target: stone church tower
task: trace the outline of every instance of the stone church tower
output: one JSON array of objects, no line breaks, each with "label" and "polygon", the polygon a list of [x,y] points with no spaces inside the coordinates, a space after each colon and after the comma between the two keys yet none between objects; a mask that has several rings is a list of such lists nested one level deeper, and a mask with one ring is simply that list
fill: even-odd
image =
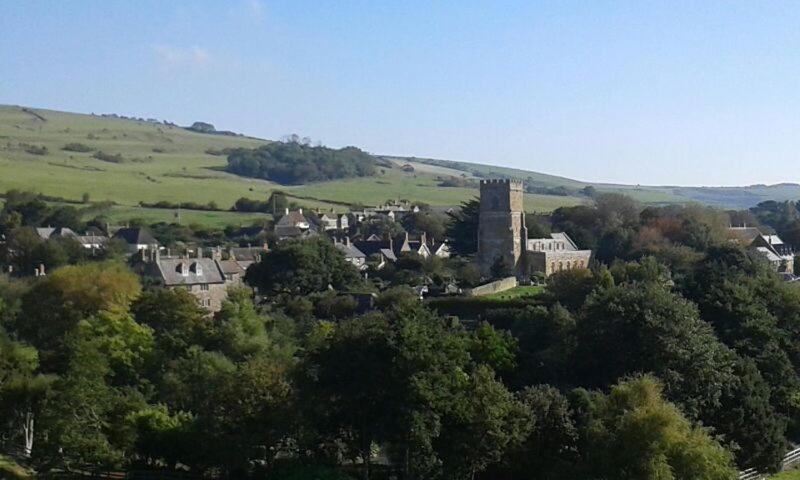
[{"label": "stone church tower", "polygon": [[482,274],[489,275],[493,266],[500,258],[513,273],[519,277],[523,275],[524,269],[527,233],[523,203],[523,183],[517,180],[499,179],[480,181],[480,201],[477,262]]}]

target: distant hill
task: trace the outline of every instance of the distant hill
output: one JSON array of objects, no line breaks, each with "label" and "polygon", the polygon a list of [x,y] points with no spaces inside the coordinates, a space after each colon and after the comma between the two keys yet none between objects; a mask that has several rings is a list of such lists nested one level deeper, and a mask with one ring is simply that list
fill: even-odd
[{"label": "distant hill", "polygon": [[[266,199],[273,190],[283,190],[307,207],[344,209],[347,204],[377,205],[391,199],[407,199],[439,206],[456,205],[477,195],[477,179],[487,177],[513,177],[525,179],[531,193],[526,196],[526,210],[545,212],[564,205],[576,205],[589,201],[581,189],[591,185],[599,191],[615,191],[627,194],[645,203],[668,203],[694,201],[731,208],[746,208],[766,199],[783,200],[800,198],[800,185],[788,184],[724,188],[614,185],[590,183],[531,171],[456,161],[376,155],[380,161],[374,176],[331,180],[291,186],[279,185],[270,181],[240,176],[224,171],[227,164],[226,152],[238,148],[250,149],[265,145],[270,141],[215,130],[209,123],[197,122],[189,129],[154,119],[135,119],[111,115],[89,115],[18,106],[0,106],[0,193],[14,188],[32,190],[71,201],[80,201],[86,192],[92,201],[114,201],[118,214],[137,215],[139,202],[192,202],[203,204],[213,201],[223,209],[229,209],[238,198]],[[241,222],[245,217],[226,212],[214,213],[215,224]],[[452,176],[465,181],[442,182]],[[151,210],[140,209],[150,219]]]}]

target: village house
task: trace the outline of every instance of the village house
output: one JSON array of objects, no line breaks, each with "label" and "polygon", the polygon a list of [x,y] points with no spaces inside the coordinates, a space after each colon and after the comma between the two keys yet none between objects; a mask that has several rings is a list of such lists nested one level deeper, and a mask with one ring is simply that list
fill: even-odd
[{"label": "village house", "polygon": [[235,247],[228,248],[228,259],[235,261],[245,272],[249,266],[261,260],[263,255],[269,252],[269,247],[267,242],[265,242],[259,246]]},{"label": "village house", "polygon": [[347,214],[338,214],[332,211],[323,213],[321,213],[318,209],[316,219],[318,224],[323,231],[334,231],[338,230],[341,231],[346,230],[349,226],[349,220]]},{"label": "village house", "polygon": [[303,209],[299,209],[295,211],[291,211],[287,208],[284,215],[275,223],[274,232],[278,240],[307,238],[318,234],[319,227],[303,214]]},{"label": "village house", "polygon": [[126,246],[128,253],[136,253],[143,250],[159,250],[159,242],[154,238],[150,232],[143,228],[132,228],[124,227],[117,230],[114,234],[112,238],[113,239],[121,240]]},{"label": "village house", "polygon": [[109,238],[97,230],[91,229],[81,235],[66,227],[52,228],[54,227],[41,227],[35,229],[39,237],[43,240],[47,240],[55,238],[70,238],[80,243],[82,247],[93,252],[106,248]]},{"label": "village house", "polygon": [[221,248],[214,249],[210,258],[203,256],[202,248],[198,248],[195,256],[184,255],[180,256],[162,256],[158,250],[141,250],[137,261],[134,265],[134,269],[141,275],[166,288],[171,289],[183,288],[195,296],[202,307],[211,313],[219,311],[228,295],[228,287],[244,286],[244,276],[246,270],[233,254],[224,260]]},{"label": "village house", "polygon": [[162,256],[157,249],[142,249],[140,253],[139,261],[134,267],[141,275],[168,289],[185,289],[197,298],[198,302],[203,308],[212,313],[220,310],[223,302],[227,297],[227,286],[224,275],[215,260],[211,258],[182,256]]},{"label": "village house", "polygon": [[345,260],[350,263],[358,269],[363,270],[367,268],[366,262],[367,258],[367,255],[356,247],[347,236],[341,241],[335,238],[334,239],[334,246],[343,253]]},{"label": "village house", "polygon": [[785,274],[790,277],[794,277],[794,261],[795,255],[792,247],[784,243],[778,235],[762,233],[757,227],[747,227],[746,225],[738,227],[729,227],[728,232],[731,240],[743,246],[749,250],[757,253],[767,260],[777,273]]}]

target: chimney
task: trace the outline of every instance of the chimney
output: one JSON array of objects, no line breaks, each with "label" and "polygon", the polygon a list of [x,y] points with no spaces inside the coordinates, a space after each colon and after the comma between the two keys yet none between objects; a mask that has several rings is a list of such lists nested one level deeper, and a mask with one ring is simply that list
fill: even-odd
[{"label": "chimney", "polygon": [[167,248],[166,252],[167,256],[167,257],[171,257],[171,252],[170,248]]},{"label": "chimney", "polygon": [[351,242],[349,236],[345,236],[345,245],[350,246]]},{"label": "chimney", "polygon": [[303,214],[303,210],[302,208],[298,208],[298,212],[302,215]]},{"label": "chimney", "polygon": [[212,249],[212,259],[216,261],[218,261],[222,260],[221,247],[217,246],[216,248]]},{"label": "chimney", "polygon": [[154,254],[153,252],[155,262],[160,262],[160,257],[161,255],[160,248],[156,247],[155,249],[154,247]]},{"label": "chimney", "polygon": [[39,267],[39,274],[40,276],[44,276],[46,275],[45,266],[42,262]]},{"label": "chimney", "polygon": [[229,254],[229,260],[234,260],[236,259],[234,253],[233,247],[229,247],[228,256]]},{"label": "chimney", "polygon": [[289,207],[285,208],[285,215],[288,215],[289,213],[289,208],[287,208]]},{"label": "chimney", "polygon": [[424,230],[421,234],[420,241],[421,245],[427,245],[426,231],[425,233]]},{"label": "chimney", "polygon": [[198,259],[203,258],[203,256],[202,247],[198,246],[197,249],[197,257]]}]

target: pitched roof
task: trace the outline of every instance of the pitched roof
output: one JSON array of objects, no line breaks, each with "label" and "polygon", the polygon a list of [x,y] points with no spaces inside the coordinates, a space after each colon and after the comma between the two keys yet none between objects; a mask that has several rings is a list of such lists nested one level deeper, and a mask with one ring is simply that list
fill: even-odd
[{"label": "pitched roof", "polygon": [[[214,260],[209,258],[162,258],[155,261],[161,278],[166,286],[224,283],[223,275]],[[185,270],[186,274],[181,273],[183,267]]]},{"label": "pitched roof", "polygon": [[37,234],[44,240],[54,237],[77,237],[77,234],[72,230],[66,227],[60,227],[56,228],[50,227],[41,227],[36,229]]},{"label": "pitched roof", "polygon": [[122,240],[131,245],[159,245],[158,241],[150,234],[150,232],[143,228],[121,228],[114,234],[113,238]]},{"label": "pitched roof", "polygon": [[564,232],[560,232],[556,233],[551,233],[551,238],[555,240],[564,242],[567,250],[578,250],[577,246],[569,236]]},{"label": "pitched roof", "polygon": [[344,253],[345,258],[366,258],[366,254],[352,244],[342,243],[338,242],[333,245],[338,249]]},{"label": "pitched roof", "polygon": [[246,269],[235,260],[218,260],[217,263],[219,268],[222,273],[226,275],[239,274],[244,274]]},{"label": "pitched roof", "polygon": [[284,215],[276,222],[275,227],[282,226],[288,226],[294,227],[298,224],[303,223],[311,224],[310,220],[302,213],[299,211],[291,211]]},{"label": "pitched roof", "polygon": [[362,241],[364,240],[352,242],[354,246],[368,257],[376,254],[380,254],[393,262],[397,259],[395,254],[392,250],[388,241]]}]

